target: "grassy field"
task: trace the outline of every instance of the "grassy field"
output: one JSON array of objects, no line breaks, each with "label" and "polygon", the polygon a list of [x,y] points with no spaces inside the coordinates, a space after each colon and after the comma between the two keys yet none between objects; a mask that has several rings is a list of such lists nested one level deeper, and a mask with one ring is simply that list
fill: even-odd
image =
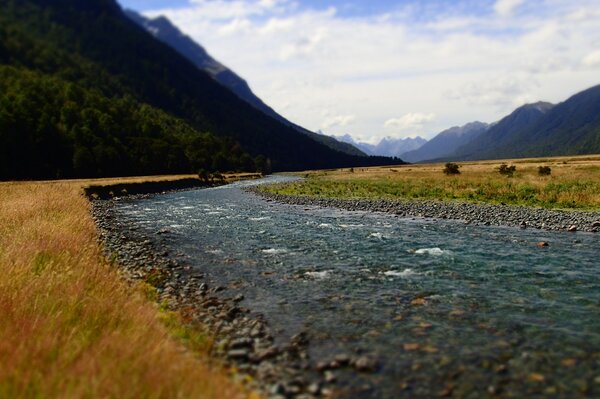
[{"label": "grassy field", "polygon": [[[210,339],[198,331],[185,329],[176,315],[164,313],[144,296],[141,288],[127,285],[101,254],[94,224],[90,215],[90,204],[83,195],[83,187],[92,182],[78,179],[78,181],[0,183],[0,398],[246,398],[254,396],[233,383],[228,373],[208,357],[207,351],[211,344]],[[94,184],[122,183],[129,180],[144,181],[148,178],[94,180]],[[174,179],[170,176],[155,179]]]},{"label": "grassy field", "polygon": [[[569,157],[496,161],[469,162],[459,163],[461,174],[448,176],[443,173],[444,164],[408,165],[392,167],[383,167],[304,172],[306,179],[300,182],[264,187],[269,191],[281,194],[325,197],[332,198],[381,198],[406,200],[421,199],[453,200],[521,205],[546,208],[600,210],[600,156],[585,156],[581,157]],[[500,174],[497,169],[501,163],[516,166],[516,172],[512,178]],[[538,176],[538,166],[549,166],[552,171],[550,176]]]}]

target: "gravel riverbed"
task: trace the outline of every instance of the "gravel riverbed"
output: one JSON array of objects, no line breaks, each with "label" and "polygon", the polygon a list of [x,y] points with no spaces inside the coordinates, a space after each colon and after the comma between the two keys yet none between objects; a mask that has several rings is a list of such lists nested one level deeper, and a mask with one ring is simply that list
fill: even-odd
[{"label": "gravel riverbed", "polygon": [[[250,375],[252,379],[245,379],[252,388],[273,399],[288,398],[307,399],[333,396],[337,387],[330,370],[338,368],[350,368],[363,373],[370,373],[377,369],[376,361],[364,356],[341,354],[328,361],[312,362],[308,354],[309,341],[306,332],[300,331],[285,342],[277,341],[266,320],[259,316],[250,315],[250,310],[239,305],[244,299],[242,295],[228,296],[226,287],[209,285],[208,277],[188,265],[179,254],[170,253],[169,248],[154,237],[145,236],[137,227],[122,222],[115,216],[114,207],[117,201],[145,198],[149,195],[136,195],[126,199],[92,200],[92,214],[97,226],[100,239],[108,259],[113,259],[123,276],[131,283],[145,282],[156,288],[159,303],[167,304],[168,310],[179,311],[190,325],[203,329],[214,339],[213,356],[240,371],[239,376]],[[157,231],[156,236],[168,235],[169,231]]]},{"label": "gravel riverbed", "polygon": [[267,192],[255,187],[251,187],[246,190],[261,196],[267,200],[293,205],[325,207],[332,207],[352,211],[384,212],[403,217],[445,219],[460,220],[467,224],[480,225],[508,226],[537,229],[574,232],[578,231],[591,232],[600,232],[600,212],[569,211],[544,209],[521,206],[486,204],[459,202],[447,202],[427,200],[404,201],[381,199],[333,199],[303,196],[293,196],[283,195]]}]

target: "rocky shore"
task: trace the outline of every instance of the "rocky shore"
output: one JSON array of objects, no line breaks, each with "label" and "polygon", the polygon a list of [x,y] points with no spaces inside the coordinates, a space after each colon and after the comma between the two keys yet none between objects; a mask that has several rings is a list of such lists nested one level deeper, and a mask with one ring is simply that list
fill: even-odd
[{"label": "rocky shore", "polygon": [[478,225],[509,226],[544,230],[573,232],[580,231],[596,233],[600,231],[600,212],[566,211],[535,208],[520,206],[485,204],[461,202],[447,202],[427,200],[401,201],[382,199],[332,199],[302,196],[291,196],[276,194],[264,191],[257,187],[252,187],[247,190],[261,196],[267,200],[292,205],[326,207],[333,207],[350,211],[385,212],[401,217],[428,218],[460,220],[468,224]]},{"label": "rocky shore", "polygon": [[[226,287],[210,286],[209,277],[182,261],[156,238],[168,236],[168,231],[157,231],[155,237],[147,237],[134,226],[121,222],[115,212],[115,202],[123,200],[118,198],[111,200],[92,200],[92,212],[107,259],[114,259],[123,276],[132,283],[144,282],[156,288],[158,303],[167,304],[168,309],[180,312],[190,326],[203,329],[214,339],[213,356],[240,371],[240,375],[249,375],[250,387],[263,393],[266,397],[276,399],[287,398],[308,399],[334,396],[337,388],[335,375],[332,370],[341,368],[350,369],[366,373],[376,371],[378,366],[376,361],[365,356],[340,354],[331,359],[314,363],[308,356],[309,337],[306,332],[300,332],[284,342],[277,342],[266,320],[259,316],[250,316],[250,310],[239,305],[244,299],[242,295],[228,296]],[[138,195],[128,198],[144,198]]]}]

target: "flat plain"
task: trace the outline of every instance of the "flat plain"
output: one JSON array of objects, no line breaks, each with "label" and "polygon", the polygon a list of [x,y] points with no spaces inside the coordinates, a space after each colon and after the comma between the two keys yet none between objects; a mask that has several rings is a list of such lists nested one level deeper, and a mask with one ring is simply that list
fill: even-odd
[{"label": "flat plain", "polygon": [[[305,179],[297,182],[265,187],[267,191],[277,194],[347,199],[378,199],[464,201],[485,203],[519,205],[555,209],[600,210],[600,155],[592,156],[541,158],[471,162],[458,162],[460,174],[454,175],[443,174],[445,164],[417,164],[383,167],[341,169],[320,171],[308,171],[301,174]],[[517,167],[512,177],[500,174],[498,168],[503,164]],[[551,168],[551,175],[540,175],[537,168],[546,166]]]}]

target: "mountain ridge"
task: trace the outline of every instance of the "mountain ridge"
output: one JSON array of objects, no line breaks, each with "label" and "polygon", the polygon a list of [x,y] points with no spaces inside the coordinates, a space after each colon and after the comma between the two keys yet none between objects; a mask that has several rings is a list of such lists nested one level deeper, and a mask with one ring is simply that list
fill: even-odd
[{"label": "mountain ridge", "polygon": [[542,119],[544,115],[552,109],[555,105],[545,102],[538,102],[530,104],[526,104],[517,108],[514,111],[497,122],[484,132],[456,149],[450,157],[454,159],[469,160],[488,156],[493,157],[491,154],[495,148],[503,147],[510,144],[514,135],[532,128],[538,122]]},{"label": "mountain ridge", "polygon": [[[574,94],[564,101],[556,105],[543,101],[522,105],[498,121],[488,125],[477,122],[448,129],[440,133],[419,149],[402,155],[403,159],[409,162],[432,162],[498,159],[591,154],[600,152],[600,84]],[[465,136],[461,130],[472,130],[473,126],[475,129]],[[433,146],[436,151],[431,151]]]},{"label": "mountain ridge", "polygon": [[380,156],[389,156],[401,158],[404,153],[419,148],[427,142],[427,140],[419,136],[415,137],[401,138],[385,137],[376,144],[372,144],[356,141],[348,134],[341,136],[333,136],[336,140],[348,143],[360,149],[365,153],[369,155]]},{"label": "mountain ridge", "polygon": [[341,151],[350,155],[363,156],[368,155],[354,146],[343,143],[329,137],[312,132],[286,119],[265,103],[254,93],[247,82],[232,70],[212,57],[205,48],[183,32],[167,18],[161,15],[155,18],[148,18],[132,10],[125,9],[124,14],[159,40],[173,48],[199,68],[206,72],[218,82],[229,89],[240,98],[265,114],[327,146],[337,151]]},{"label": "mountain ridge", "polygon": [[477,121],[460,126],[455,126],[441,132],[434,137],[417,150],[407,152],[403,154],[403,158],[409,162],[420,162],[438,159],[446,156],[485,131],[490,125]]}]

